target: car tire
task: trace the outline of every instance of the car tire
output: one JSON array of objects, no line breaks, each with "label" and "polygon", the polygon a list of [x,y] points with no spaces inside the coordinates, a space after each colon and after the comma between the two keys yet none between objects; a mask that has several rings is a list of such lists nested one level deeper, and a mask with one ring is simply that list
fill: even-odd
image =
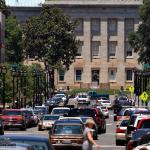
[{"label": "car tire", "polygon": [[26,126],[22,126],[20,129],[21,131],[25,131],[26,130]]},{"label": "car tire", "polygon": [[39,127],[38,127],[38,131],[44,131]]},{"label": "car tire", "polygon": [[120,141],[118,140],[116,140],[116,146],[119,146],[120,145]]},{"label": "car tire", "polygon": [[98,134],[101,134],[102,132],[102,130],[99,126],[98,128]]},{"label": "car tire", "polygon": [[102,133],[106,133],[106,125],[104,125],[102,132]]}]

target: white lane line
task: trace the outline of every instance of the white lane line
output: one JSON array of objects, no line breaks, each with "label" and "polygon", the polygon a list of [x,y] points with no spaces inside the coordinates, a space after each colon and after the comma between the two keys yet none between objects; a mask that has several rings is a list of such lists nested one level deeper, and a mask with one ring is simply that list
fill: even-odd
[{"label": "white lane line", "polygon": [[[112,145],[100,145],[100,147],[105,148],[126,148],[124,146],[120,146]],[[94,145],[93,148],[95,147]]]},{"label": "white lane line", "polygon": [[106,124],[107,126],[111,126],[113,124]]}]

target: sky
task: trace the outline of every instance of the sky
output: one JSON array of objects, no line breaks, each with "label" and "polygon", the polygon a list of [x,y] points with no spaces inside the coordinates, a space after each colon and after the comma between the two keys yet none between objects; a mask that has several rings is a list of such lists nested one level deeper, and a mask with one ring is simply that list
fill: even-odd
[{"label": "sky", "polygon": [[38,6],[38,4],[42,3],[46,0],[5,0],[6,4],[6,5],[11,6],[26,6],[30,7],[34,6]]}]

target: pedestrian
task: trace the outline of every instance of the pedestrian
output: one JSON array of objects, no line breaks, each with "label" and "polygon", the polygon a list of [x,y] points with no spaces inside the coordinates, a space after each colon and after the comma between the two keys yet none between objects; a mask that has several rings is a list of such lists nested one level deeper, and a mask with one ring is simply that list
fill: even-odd
[{"label": "pedestrian", "polygon": [[82,150],[92,150],[92,146],[95,145],[96,147],[100,147],[100,145],[99,145],[94,141],[93,136],[93,130],[94,132],[93,127],[95,124],[95,122],[91,119],[87,119],[85,123],[85,128],[83,134],[83,136],[84,140],[83,138]]}]

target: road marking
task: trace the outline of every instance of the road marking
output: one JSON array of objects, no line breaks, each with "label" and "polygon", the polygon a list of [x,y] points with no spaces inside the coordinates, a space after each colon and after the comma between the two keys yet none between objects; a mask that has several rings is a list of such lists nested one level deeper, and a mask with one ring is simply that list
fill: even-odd
[{"label": "road marking", "polygon": [[[120,146],[112,145],[100,145],[100,147],[105,148],[126,148],[124,146]],[[94,145],[93,148],[95,147]]]},{"label": "road marking", "polygon": [[105,125],[111,126],[113,124],[107,124]]}]

